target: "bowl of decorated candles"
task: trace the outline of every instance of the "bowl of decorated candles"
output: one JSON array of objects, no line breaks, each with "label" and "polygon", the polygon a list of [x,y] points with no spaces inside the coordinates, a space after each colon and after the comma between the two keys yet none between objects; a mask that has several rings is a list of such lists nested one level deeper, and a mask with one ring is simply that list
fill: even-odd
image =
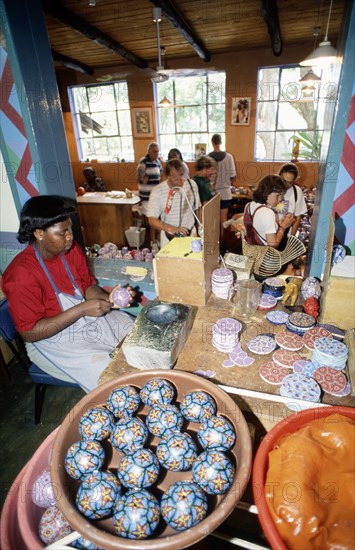
[{"label": "bowl of decorated candles", "polygon": [[243,414],[231,397],[213,383],[199,376],[179,371],[140,371],[122,376],[99,387],[76,404],[61,425],[53,447],[51,466],[52,482],[56,485],[57,504],[73,528],[95,545],[108,549],[166,550],[189,547],[215,530],[232,511],[243,494],[251,474],[252,448],[249,430]]}]

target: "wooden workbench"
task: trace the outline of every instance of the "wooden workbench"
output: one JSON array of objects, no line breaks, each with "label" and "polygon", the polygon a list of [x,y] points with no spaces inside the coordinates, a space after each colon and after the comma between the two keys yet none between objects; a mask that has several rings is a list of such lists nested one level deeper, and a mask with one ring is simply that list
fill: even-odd
[{"label": "wooden workbench", "polygon": [[[272,324],[265,320],[266,312],[258,310],[256,314],[246,321],[239,317],[243,325],[240,335],[240,342],[242,349],[255,359],[254,363],[248,368],[235,366],[230,368],[226,368],[222,366],[223,361],[228,358],[228,354],[220,352],[212,346],[212,328],[215,322],[222,317],[233,316],[232,307],[227,300],[220,299],[211,295],[206,306],[196,307],[192,329],[183,349],[179,356],[174,368],[180,370],[191,372],[202,371],[213,375],[211,381],[226,387],[234,394],[244,396],[242,401],[254,401],[258,398],[263,401],[278,402],[278,415],[283,416],[291,413],[288,409],[286,414],[285,400],[279,394],[279,386],[272,385],[262,380],[258,372],[261,364],[271,360],[272,353],[263,356],[250,353],[245,343],[253,337],[263,333],[275,333],[284,329],[284,325],[278,326]],[[130,372],[134,372],[134,368],[128,365],[121,349],[117,355],[103,372],[98,382],[103,383]],[[355,406],[355,398],[349,396],[341,398],[334,397],[328,394],[323,394],[321,404],[349,406]],[[304,347],[299,353],[304,359],[310,359],[311,353]],[[282,304],[278,304],[277,309],[283,309]],[[309,402],[305,402],[305,408]]]},{"label": "wooden workbench", "polygon": [[140,202],[140,198],[135,195],[129,199],[122,197],[115,198],[114,193],[99,192],[91,193],[89,192],[82,196],[78,196],[77,199],[79,214],[84,236],[85,246],[90,246],[97,243],[102,246],[107,242],[112,242],[119,246],[126,246],[127,242],[125,232],[132,224],[132,206]]}]

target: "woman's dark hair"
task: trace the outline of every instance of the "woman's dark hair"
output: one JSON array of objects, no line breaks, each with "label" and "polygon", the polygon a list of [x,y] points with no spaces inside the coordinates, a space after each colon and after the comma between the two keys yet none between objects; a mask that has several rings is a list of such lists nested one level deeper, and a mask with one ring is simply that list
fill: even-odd
[{"label": "woman's dark hair", "polygon": [[23,206],[20,216],[20,224],[17,238],[20,243],[30,243],[35,241],[34,232],[37,228],[44,230],[71,217],[76,212],[76,208],[66,201],[63,197],[54,195],[31,197]]},{"label": "woman's dark hair", "polygon": [[274,192],[278,193],[282,193],[286,190],[285,185],[282,179],[279,175],[268,175],[261,179],[256,190],[254,191],[253,196],[254,201],[261,204],[266,204],[268,195]]},{"label": "woman's dark hair", "polygon": [[212,167],[216,167],[216,161],[210,157],[208,156],[202,156],[196,160],[195,167],[196,172]]},{"label": "woman's dark hair", "polygon": [[178,159],[182,161],[183,161],[183,158],[181,153],[179,149],[175,148],[171,148],[168,154],[168,160],[170,160],[174,158],[176,158],[177,157],[172,155],[177,155]]},{"label": "woman's dark hair", "polygon": [[282,176],[282,174],[287,173],[291,173],[295,175],[295,179],[297,179],[299,175],[299,172],[297,166],[293,163],[287,163],[282,166],[279,171],[279,175]]},{"label": "woman's dark hair", "polygon": [[176,169],[178,171],[182,171],[182,173],[184,168],[181,160],[175,158],[168,161],[165,168],[165,173],[168,177],[170,174],[172,169]]}]

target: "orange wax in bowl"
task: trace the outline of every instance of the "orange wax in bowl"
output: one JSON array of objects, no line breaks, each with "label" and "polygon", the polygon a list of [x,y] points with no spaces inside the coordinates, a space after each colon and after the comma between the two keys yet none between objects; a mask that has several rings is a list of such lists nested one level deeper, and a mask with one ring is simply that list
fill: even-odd
[{"label": "orange wax in bowl", "polygon": [[330,407],[303,411],[287,417],[267,434],[260,446],[254,462],[253,475],[253,490],[261,524],[271,545],[275,550],[340,549],[355,549],[355,500],[354,493],[355,471],[354,461],[355,437],[355,410],[344,407]]}]

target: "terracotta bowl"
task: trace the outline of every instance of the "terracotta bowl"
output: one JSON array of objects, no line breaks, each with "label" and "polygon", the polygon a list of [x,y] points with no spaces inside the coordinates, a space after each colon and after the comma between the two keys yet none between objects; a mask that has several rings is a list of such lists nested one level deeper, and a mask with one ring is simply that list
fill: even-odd
[{"label": "terracotta bowl", "polygon": [[[252,449],[248,426],[242,413],[231,397],[210,381],[189,373],[162,370],[158,371],[143,371],[120,377],[99,387],[81,400],[67,416],[61,426],[53,447],[51,466],[52,481],[57,485],[58,505],[74,529],[94,543],[106,549],[167,550],[187,547],[202,539],[215,530],[232,511],[243,494],[251,474]],[[115,534],[112,518],[98,521],[90,521],[80,514],[75,505],[75,496],[79,483],[68,476],[64,467],[65,456],[70,445],[80,439],[78,428],[79,419],[84,412],[92,407],[104,404],[111,391],[116,388],[128,384],[133,386],[138,390],[149,380],[155,378],[163,378],[171,382],[176,387],[176,397],[175,404],[179,404],[185,394],[191,391],[205,391],[213,397],[217,405],[217,412],[232,421],[236,434],[236,443],[228,454],[235,464],[236,472],[234,481],[228,492],[222,495],[208,497],[209,511],[207,516],[202,522],[186,531],[177,531],[167,526],[161,525],[154,537],[143,540],[133,540],[122,538]],[[191,471],[183,472],[166,471],[162,468],[157,483],[149,490],[159,496],[173,483],[179,480],[192,480]],[[108,468],[114,472],[122,455],[107,444],[105,449],[109,448]],[[186,421],[183,427],[196,441],[196,434],[199,424]],[[137,416],[144,420],[150,408],[141,404]],[[147,447],[155,450],[160,438],[150,436]]]},{"label": "terracotta bowl", "polygon": [[329,407],[320,407],[304,410],[290,415],[280,422],[270,430],[262,441],[256,454],[253,466],[252,484],[254,500],[258,510],[258,517],[266,537],[272,548],[276,550],[287,550],[287,546],[281,537],[269,510],[265,494],[264,486],[268,468],[268,456],[277,444],[281,437],[287,434],[295,432],[309,422],[326,417],[333,414],[340,414],[348,417],[355,421],[355,408],[336,406],[331,406]]}]

